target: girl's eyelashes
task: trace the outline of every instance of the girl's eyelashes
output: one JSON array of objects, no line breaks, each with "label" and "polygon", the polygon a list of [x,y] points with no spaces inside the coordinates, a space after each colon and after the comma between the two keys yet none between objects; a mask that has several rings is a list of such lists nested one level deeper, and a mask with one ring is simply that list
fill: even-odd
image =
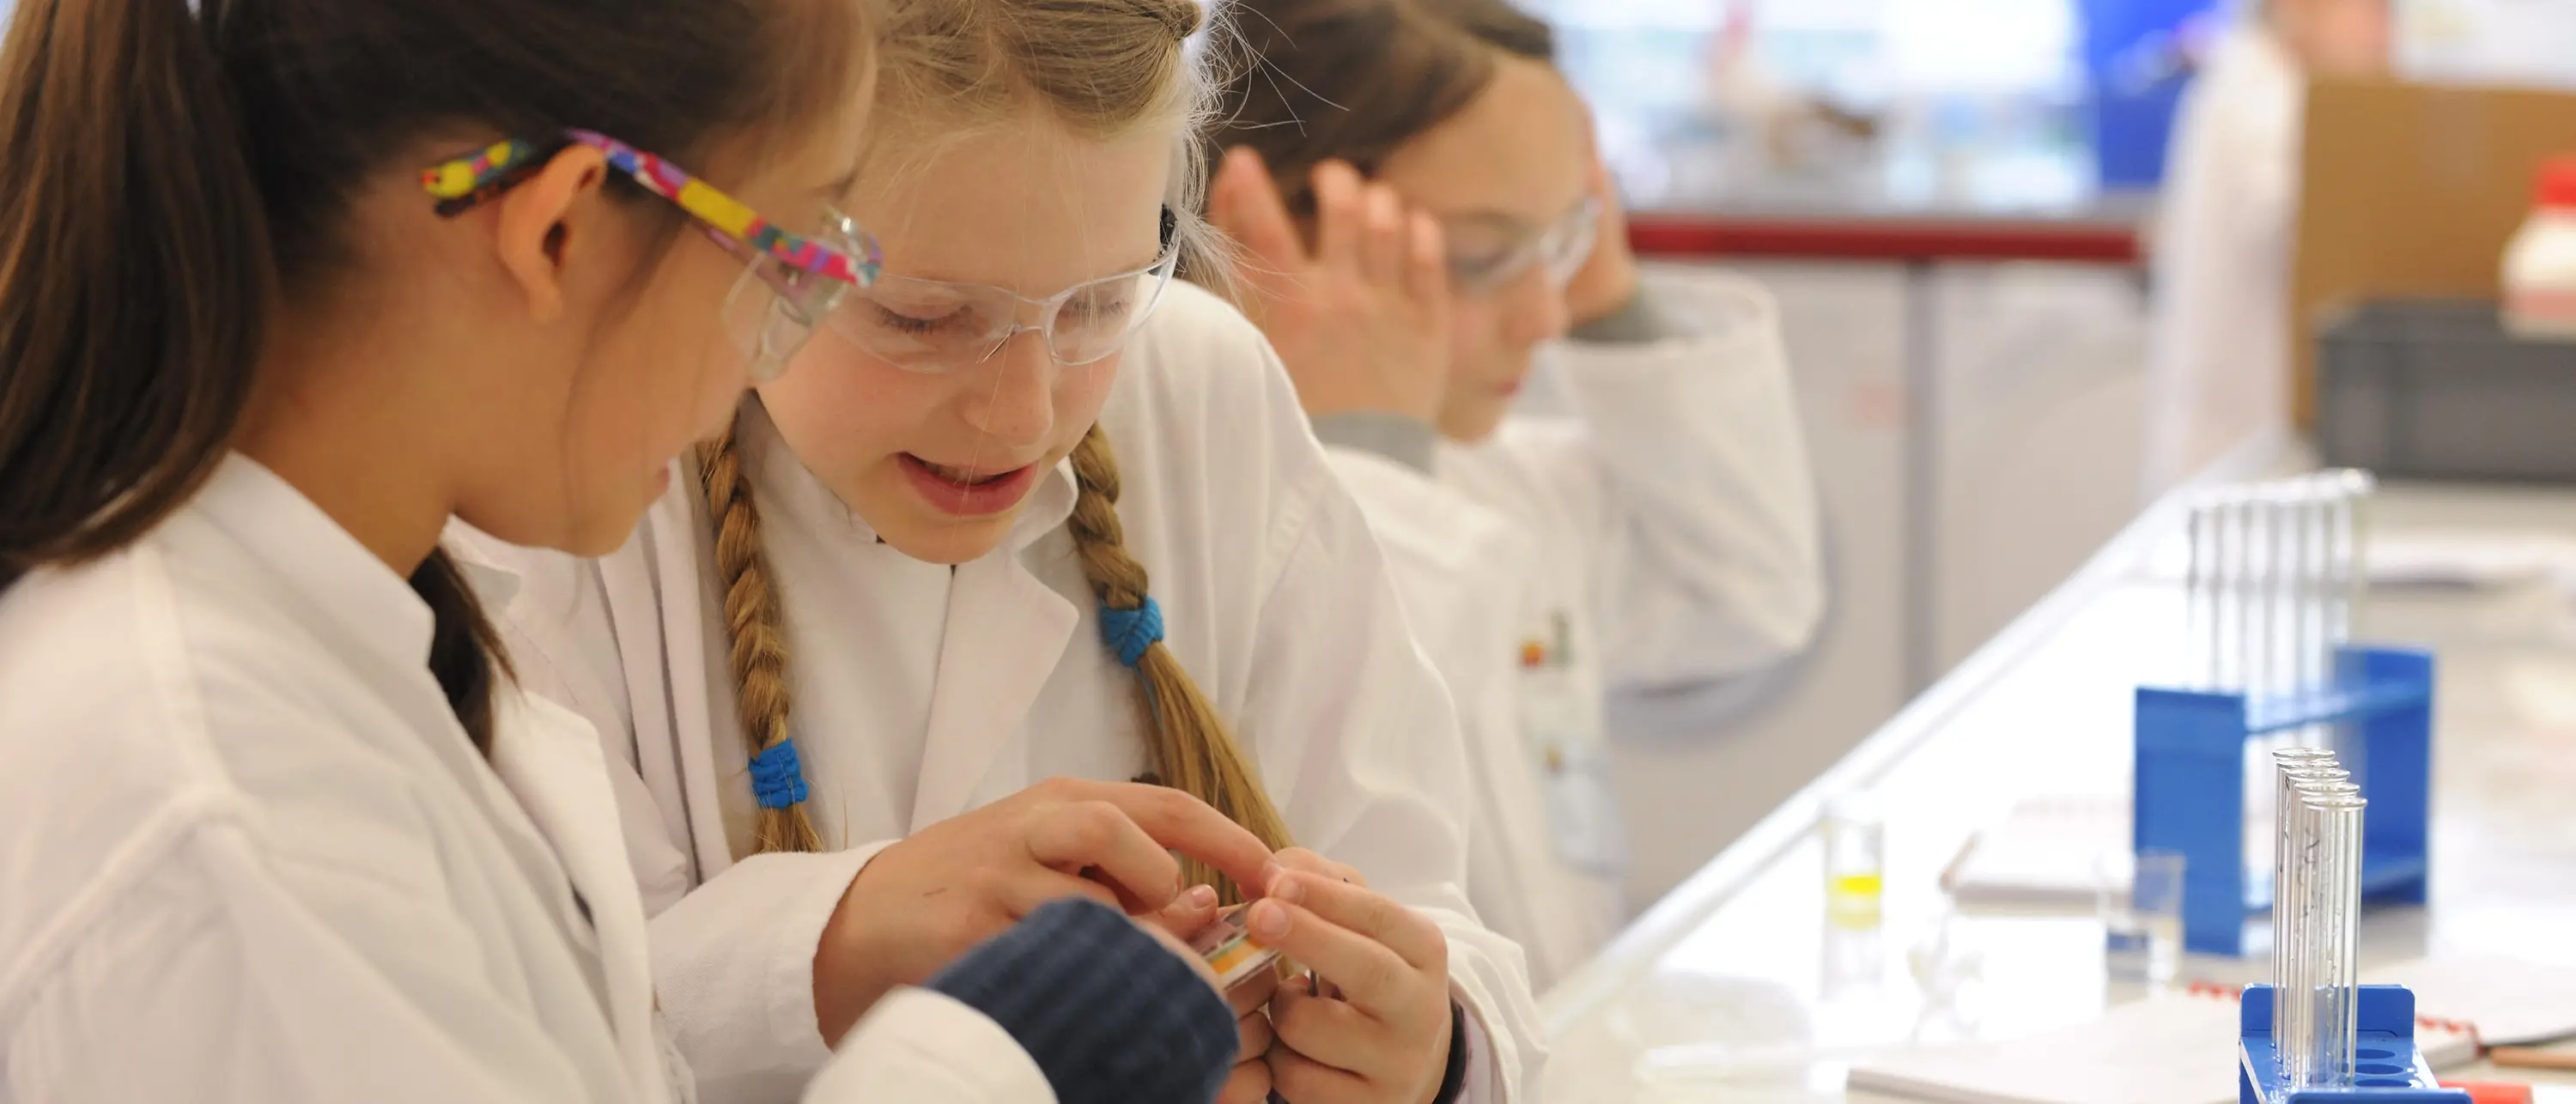
[{"label": "girl's eyelashes", "polygon": [[937,319],[919,319],[895,313],[879,308],[879,323],[890,329],[907,333],[925,333],[935,327]]},{"label": "girl's eyelashes", "polygon": [[[909,334],[927,334],[939,329],[956,317],[958,312],[952,310],[942,313],[910,314],[873,301],[870,305],[875,312],[878,325],[894,331]],[[926,311],[936,311],[938,308],[920,308]]]},{"label": "girl's eyelashes", "polygon": [[1085,322],[1123,320],[1132,309],[1132,302],[1127,296],[1103,300],[1077,298],[1067,303],[1064,309],[1073,319]]},{"label": "girl's eyelashes", "polygon": [[1511,260],[1510,252],[1468,255],[1452,254],[1446,264],[1457,279],[1473,283],[1490,277]]}]

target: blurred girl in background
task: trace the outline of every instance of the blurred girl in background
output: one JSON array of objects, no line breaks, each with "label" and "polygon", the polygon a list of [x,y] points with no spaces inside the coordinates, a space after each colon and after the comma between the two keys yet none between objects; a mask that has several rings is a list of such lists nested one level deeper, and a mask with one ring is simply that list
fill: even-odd
[{"label": "blurred girl in background", "polygon": [[[1481,916],[1525,947],[1542,988],[1591,956],[1624,921],[1625,827],[1607,772],[1602,697],[1608,686],[1675,687],[1741,676],[1803,650],[1824,607],[1817,503],[1772,298],[1749,281],[1715,272],[1641,274],[1582,102],[1554,66],[1551,29],[1500,0],[1237,0],[1247,58],[1226,90],[1210,216],[1242,246],[1241,303],[1278,348],[1313,426],[1389,552],[1409,617],[1459,703],[1477,782],[1469,887]],[[1572,409],[1562,418],[1515,414],[1516,398],[1543,361]]]},{"label": "blurred girl in background", "polygon": [[2169,156],[2153,258],[2156,292],[2150,352],[2146,494],[2158,496],[2259,432],[2287,424],[2291,383],[2290,266],[2297,217],[2305,87],[2311,76],[2367,77],[2386,73],[2391,59],[2391,0],[2254,0],[2222,35],[2203,70],[2183,99]]}]

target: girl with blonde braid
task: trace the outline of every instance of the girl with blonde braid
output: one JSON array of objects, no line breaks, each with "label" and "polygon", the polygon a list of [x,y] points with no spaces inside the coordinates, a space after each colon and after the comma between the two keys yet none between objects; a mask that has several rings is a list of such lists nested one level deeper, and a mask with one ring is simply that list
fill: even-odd
[{"label": "girl with blonde braid", "polygon": [[[515,577],[502,631],[525,680],[589,716],[603,735],[649,911],[662,1005],[710,1103],[784,1099],[882,992],[919,980],[1048,900],[1085,895],[1182,929],[1207,920],[1220,899],[1253,899],[1247,923],[1315,977],[1237,989],[1240,1059],[1221,1101],[1354,1104],[1514,1100],[1535,1089],[1539,1037],[1520,950],[1479,924],[1464,892],[1468,778],[1451,704],[1409,634],[1370,530],[1306,428],[1293,387],[1257,330],[1218,298],[1172,277],[1204,239],[1197,132],[1209,83],[1184,43],[1202,20],[1196,0],[892,0],[880,35],[876,122],[845,210],[880,236],[884,274],[843,301],[783,379],[757,388],[726,436],[690,460],[626,548],[593,562],[485,546]],[[1184,829],[1211,805],[1276,853],[1250,855]],[[1435,234],[1402,262],[1427,270],[1441,262]],[[1178,885],[1166,849],[1190,861]]]}]

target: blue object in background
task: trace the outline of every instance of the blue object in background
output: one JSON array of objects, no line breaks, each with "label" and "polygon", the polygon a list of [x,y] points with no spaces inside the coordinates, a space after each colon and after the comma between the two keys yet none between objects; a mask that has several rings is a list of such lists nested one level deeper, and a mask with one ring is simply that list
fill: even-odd
[{"label": "blue object in background", "polygon": [[2180,32],[2186,23],[2216,10],[2220,0],[2078,0],[2083,54],[2101,186],[2110,190],[2151,189],[2159,186],[2179,100],[2191,74],[2181,63]]},{"label": "blue object in background", "polygon": [[[2336,685],[2318,692],[2269,698],[2232,693],[2139,688],[2135,699],[2133,847],[2184,853],[2183,942],[2188,951],[2235,956],[2243,954],[2246,916],[2270,907],[2270,892],[2246,866],[2246,744],[2254,737],[2328,725],[2346,725],[2357,738],[2343,742],[2357,760],[2343,762],[2369,804],[2364,813],[2362,891],[2365,901],[2422,904],[2427,900],[2433,658],[2425,652],[2355,647],[2339,652]],[[2253,784],[2275,784],[2268,771]]]}]

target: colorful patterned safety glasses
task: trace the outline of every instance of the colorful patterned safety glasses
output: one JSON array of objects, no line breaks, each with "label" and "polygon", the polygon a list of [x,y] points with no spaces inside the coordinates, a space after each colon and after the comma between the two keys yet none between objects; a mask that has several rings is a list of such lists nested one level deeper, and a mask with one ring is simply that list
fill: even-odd
[{"label": "colorful patterned safety glasses", "polygon": [[843,241],[828,244],[782,230],[745,205],[656,156],[592,131],[571,129],[554,145],[514,138],[427,169],[422,174],[423,188],[438,201],[436,210],[443,218],[460,214],[496,196],[529,177],[568,142],[598,149],[612,167],[674,205],[716,234],[791,269],[862,287],[875,283],[882,266],[882,253],[874,237],[851,226]]}]

